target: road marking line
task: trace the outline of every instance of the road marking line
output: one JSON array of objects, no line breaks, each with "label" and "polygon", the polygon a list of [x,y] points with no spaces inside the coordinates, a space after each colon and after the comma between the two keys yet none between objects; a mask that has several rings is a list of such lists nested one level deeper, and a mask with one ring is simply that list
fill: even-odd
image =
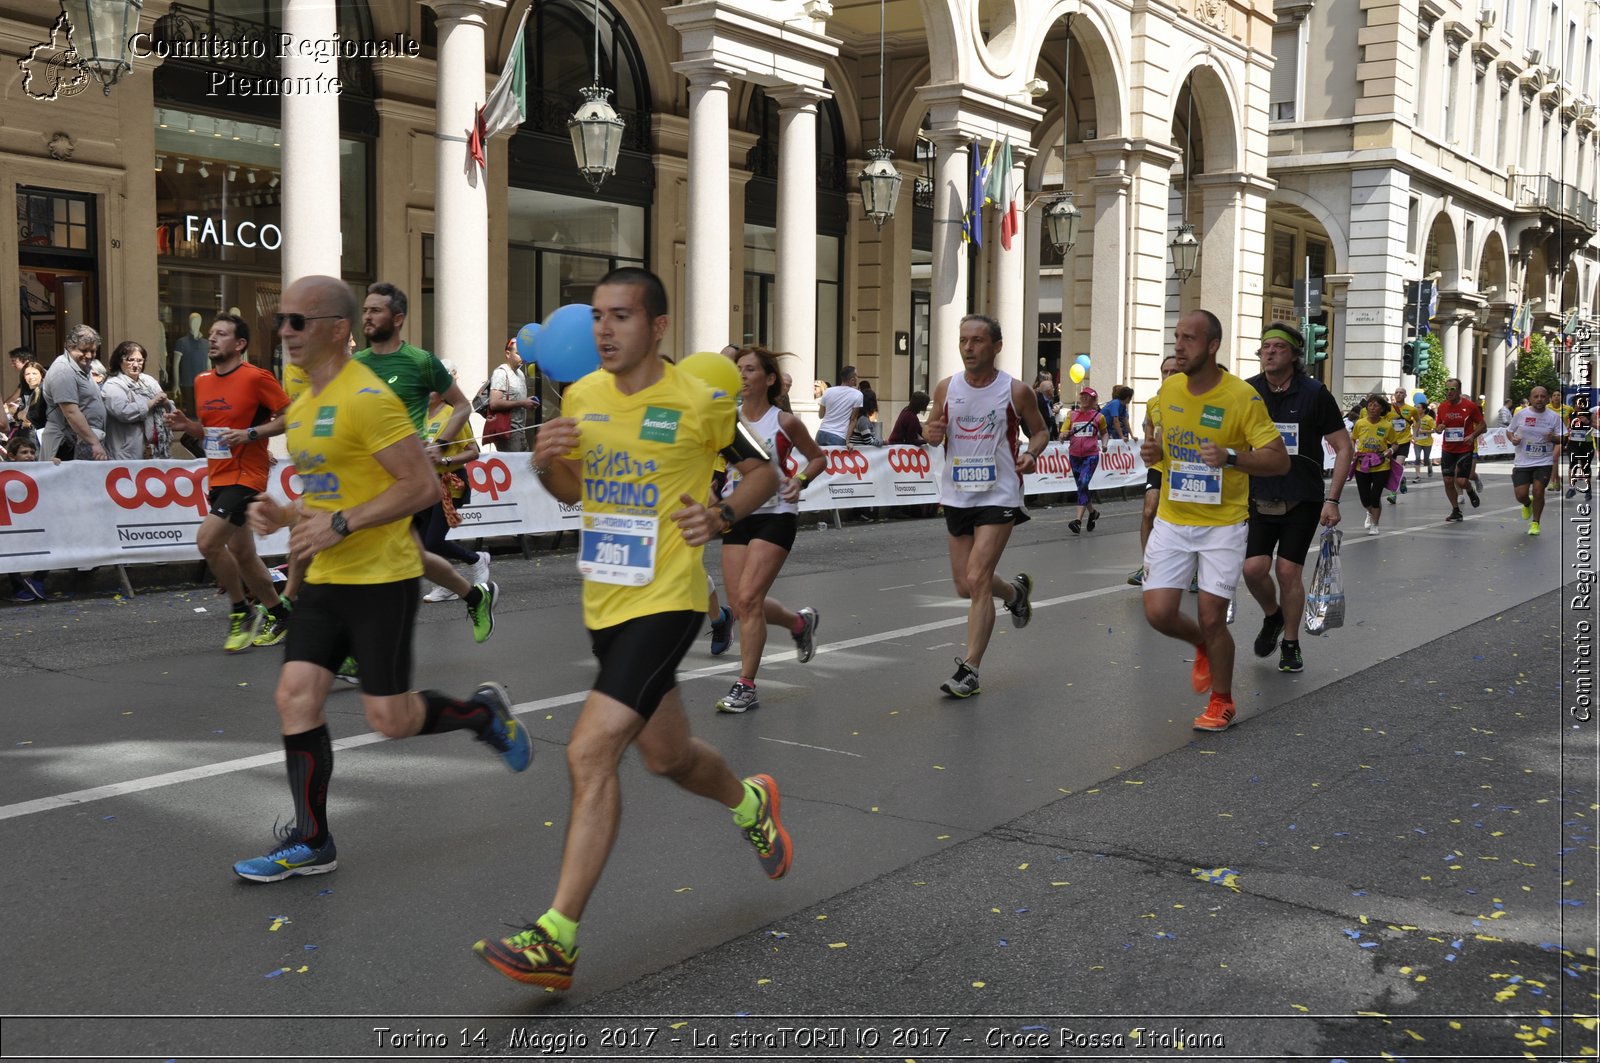
[{"label": "road marking line", "polygon": [[839,754],[864,759],[862,754],[803,743],[761,736],[760,740],[781,744]]},{"label": "road marking line", "polygon": [[[125,795],[283,763],[283,752],[275,751],[26,801],[0,806],[0,821]],[[859,637],[817,647],[817,655],[839,652],[965,624],[967,619],[964,612],[961,616]],[[513,709],[518,715],[581,703],[588,697],[589,690],[585,689],[518,704]],[[1033,602],[1035,610],[1101,596],[1127,589],[1121,584]],[[389,740],[375,731],[334,741],[334,750],[353,749]],[[680,680],[708,677],[735,671],[741,666],[734,661],[679,673]],[[763,656],[763,665],[793,661],[792,650],[782,650]]]}]

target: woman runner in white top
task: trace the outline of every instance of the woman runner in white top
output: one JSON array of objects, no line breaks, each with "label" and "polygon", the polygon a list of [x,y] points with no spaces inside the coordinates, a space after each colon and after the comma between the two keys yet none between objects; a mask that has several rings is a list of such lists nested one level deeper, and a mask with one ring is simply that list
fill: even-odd
[{"label": "woman runner in white top", "polygon": [[[720,712],[740,713],[759,707],[755,683],[769,624],[786,628],[795,641],[798,661],[807,663],[814,654],[818,612],[807,606],[795,612],[767,596],[794,543],[798,522],[798,499],[806,484],[825,468],[826,456],[799,418],[774,406],[783,384],[776,356],[764,347],[742,347],[735,359],[743,382],[741,413],[757,437],[763,441],[780,475],[780,490],[759,508],[723,533],[722,568],[729,604],[739,619],[741,673],[729,692],[715,704]],[[731,493],[739,479],[731,468],[724,494]]]}]

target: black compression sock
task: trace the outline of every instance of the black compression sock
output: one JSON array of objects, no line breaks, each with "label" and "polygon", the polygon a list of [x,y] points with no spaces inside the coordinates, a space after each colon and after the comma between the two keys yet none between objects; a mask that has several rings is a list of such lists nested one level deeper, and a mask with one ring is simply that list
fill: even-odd
[{"label": "black compression sock", "polygon": [[333,768],[333,750],[329,730],[325,724],[310,731],[283,737],[289,781],[294,801],[296,822],[303,842],[313,848],[318,848],[327,842],[328,834],[325,820],[327,791]]},{"label": "black compression sock", "polygon": [[425,718],[420,734],[433,734],[468,728],[476,734],[482,734],[494,717],[488,707],[477,701],[455,699],[438,691],[428,690],[420,693],[425,703]]}]

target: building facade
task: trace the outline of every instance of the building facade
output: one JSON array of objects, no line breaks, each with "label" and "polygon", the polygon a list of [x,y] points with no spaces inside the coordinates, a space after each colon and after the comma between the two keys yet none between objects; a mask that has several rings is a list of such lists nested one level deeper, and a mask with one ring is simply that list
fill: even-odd
[{"label": "building facade", "polygon": [[[568,302],[582,300],[612,265],[644,264],[666,278],[674,309],[668,346],[679,353],[755,341],[785,352],[802,413],[811,404],[809,382],[853,363],[891,405],[958,368],[957,323],[969,310],[993,314],[1005,328],[1004,367],[1027,379],[1090,352],[1097,388],[1127,381],[1149,395],[1177,312],[1202,305],[1219,314],[1229,337],[1224,359],[1245,367],[1267,305],[1270,95],[1275,13],[1261,0],[1182,0],[1175,6],[1093,0],[637,0],[438,0],[425,4],[369,4],[355,0],[145,0],[126,72],[108,92],[82,74],[85,30],[51,30],[61,8],[47,0],[0,0],[0,193],[17,202],[17,226],[0,227],[0,282],[23,294],[0,318],[0,346],[30,345],[47,361],[77,321],[148,344],[180,385],[204,362],[192,325],[234,308],[255,326],[254,360],[274,364],[270,325],[284,281],[304,271],[338,272],[355,287],[390,279],[412,294],[408,337],[454,360],[469,391],[497,362],[505,337]],[[609,89],[625,124],[617,171],[594,189],[576,168],[566,122],[591,81]],[[996,210],[985,210],[983,249],[964,239],[974,157],[1009,141],[1023,222],[1010,250],[1002,247]],[[515,133],[490,140],[484,168],[469,160],[473,113],[510,57],[520,29],[527,76],[527,119]],[[906,181],[893,215],[879,227],[865,217],[856,176],[880,144]],[[1042,213],[1065,190],[1083,212],[1078,242],[1063,255],[1044,239]],[[1167,246],[1185,221],[1201,240],[1198,267],[1184,284],[1175,280]],[[279,41],[337,42],[283,58]]]},{"label": "building facade", "polygon": [[1402,343],[1419,312],[1406,313],[1405,282],[1433,279],[1439,294],[1419,315],[1441,339],[1448,372],[1495,408],[1506,395],[1522,332],[1548,333],[1557,352],[1582,321],[1593,326],[1600,311],[1600,245],[1596,241],[1600,140],[1596,134],[1596,95],[1600,88],[1600,5],[1580,0],[1493,0],[1466,5],[1450,0],[1277,0],[1269,139],[1273,191],[1268,198],[1269,258],[1265,284],[1268,317],[1299,318],[1292,285],[1307,274],[1324,279],[1324,316],[1333,333],[1325,377],[1346,398],[1415,383],[1401,374]]}]

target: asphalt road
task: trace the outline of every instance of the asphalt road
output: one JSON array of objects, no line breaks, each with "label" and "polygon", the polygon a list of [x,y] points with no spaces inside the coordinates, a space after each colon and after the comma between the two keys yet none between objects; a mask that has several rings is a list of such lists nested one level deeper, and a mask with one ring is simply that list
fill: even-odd
[{"label": "asphalt road", "polygon": [[1239,726],[1221,736],[1194,733],[1186,648],[1149,632],[1126,574],[1138,561],[1133,504],[1111,506],[1095,534],[1072,537],[1066,508],[1043,509],[1015,535],[1001,568],[1034,575],[1036,619],[1022,632],[1001,617],[976,699],[955,703],[937,694],[962,643],[965,605],[950,592],[942,521],[894,521],[803,532],[776,596],[821,610],[820,653],[805,667],[777,634],[760,678],[762,709],[736,718],[711,711],[738,661],[694,649],[681,676],[694,727],[740,771],[775,775],[797,855],[786,879],[769,883],[724,812],[624,762],[621,839],[584,921],[577,981],[569,994],[534,992],[498,977],[469,953],[472,941],[542,913],[553,889],[568,798],[562,747],[592,673],[570,552],[496,560],[502,600],[494,639],[478,648],[458,604],[425,605],[417,641],[417,684],[463,693],[487,676],[506,682],[540,749],[530,772],[514,777],[465,736],[376,741],[349,692],[329,702],[338,753],[329,811],[341,854],[337,873],[260,886],[235,880],[231,861],[267,849],[272,821],[290,816],[271,697],[276,653],[221,654],[221,599],[194,589],[0,607],[0,837],[13,855],[2,872],[4,1055],[84,1058],[524,1057],[843,1058],[1379,1058],[1580,1058],[1595,1042],[1595,732],[1565,713],[1582,617],[1571,608],[1580,525],[1548,513],[1542,538],[1525,537],[1502,467],[1489,466],[1484,508],[1449,526],[1439,488],[1424,484],[1386,512],[1383,535],[1361,536],[1359,508],[1347,505],[1348,627],[1305,644],[1306,672],[1292,677],[1248,653],[1260,610],[1240,598]]}]

